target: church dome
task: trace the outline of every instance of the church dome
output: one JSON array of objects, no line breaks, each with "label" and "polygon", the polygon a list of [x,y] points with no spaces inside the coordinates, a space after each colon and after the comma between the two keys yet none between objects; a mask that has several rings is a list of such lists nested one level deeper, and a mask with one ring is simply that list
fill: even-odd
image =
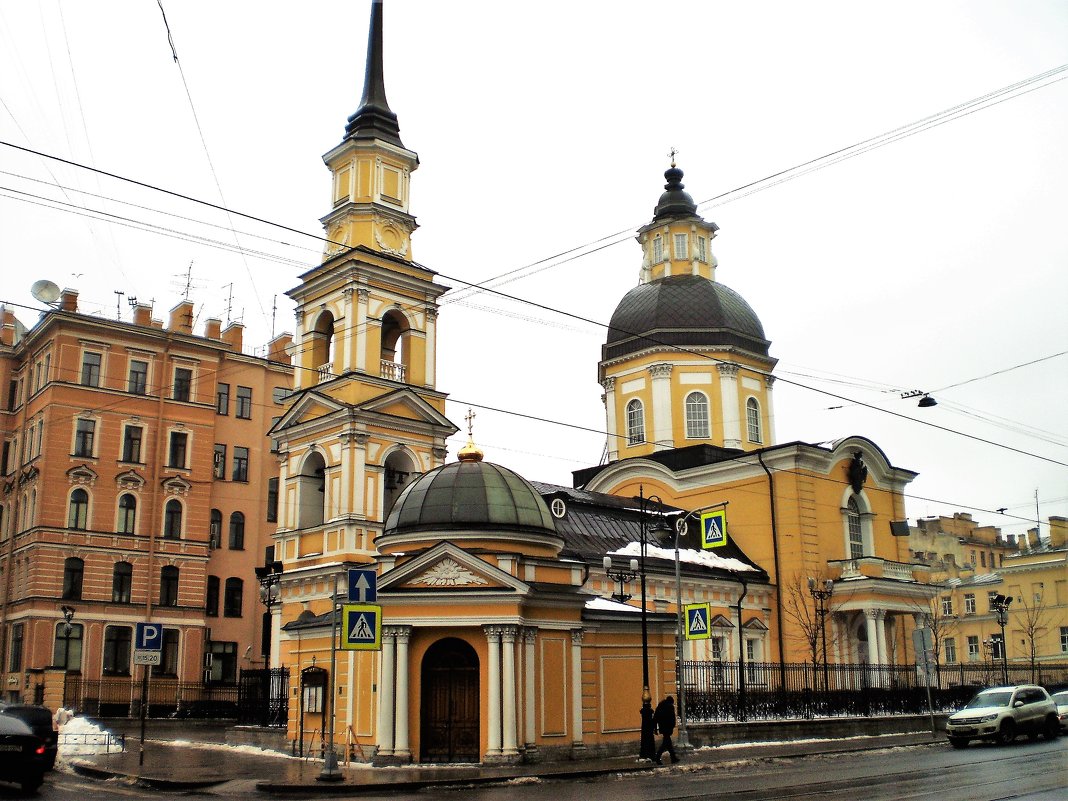
[{"label": "church dome", "polygon": [[507,468],[469,456],[460,461],[447,464],[422,475],[406,487],[398,497],[386,521],[383,536],[389,538],[401,533],[467,531],[474,529],[490,529],[495,532],[527,532],[540,537],[557,537],[552,517],[539,492],[525,479]]},{"label": "church dome", "polygon": [[636,286],[625,295],[613,312],[603,353],[603,360],[615,359],[662,345],[701,349],[734,347],[768,358],[770,342],[765,339],[763,327],[755,312],[738,293],[726,286],[699,275],[685,274],[666,277]]}]

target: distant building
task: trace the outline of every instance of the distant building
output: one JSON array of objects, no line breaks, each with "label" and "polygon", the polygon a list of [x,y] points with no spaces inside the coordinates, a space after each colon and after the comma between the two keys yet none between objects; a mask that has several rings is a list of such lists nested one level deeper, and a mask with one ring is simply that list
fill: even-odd
[{"label": "distant building", "polygon": [[0,627],[4,698],[32,699],[45,669],[61,669],[92,679],[137,675],[132,662],[134,623],[148,620],[163,626],[163,652],[151,675],[189,681],[235,682],[240,667],[263,666],[263,614],[254,567],[263,563],[273,529],[277,461],[266,433],[293,386],[285,335],[274,341],[267,359],[243,354],[241,324],[207,320],[202,334],[193,334],[193,303],[182,302],[172,310],[166,328],[145,304],[134,307],[132,323],[79,313],[76,291],[67,289],[57,304],[27,331],[6,311],[0,348],[0,380],[6,402],[0,415],[2,446],[0,497]]}]

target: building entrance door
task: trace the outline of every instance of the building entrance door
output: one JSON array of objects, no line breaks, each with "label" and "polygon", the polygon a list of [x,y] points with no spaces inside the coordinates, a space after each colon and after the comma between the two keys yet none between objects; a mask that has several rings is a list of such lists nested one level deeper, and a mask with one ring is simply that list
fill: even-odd
[{"label": "building entrance door", "polygon": [[479,706],[479,664],[477,654],[469,644],[457,638],[447,638],[437,642],[428,649],[422,661],[421,688],[421,712],[420,761],[425,763],[448,762],[478,762],[480,739]]}]

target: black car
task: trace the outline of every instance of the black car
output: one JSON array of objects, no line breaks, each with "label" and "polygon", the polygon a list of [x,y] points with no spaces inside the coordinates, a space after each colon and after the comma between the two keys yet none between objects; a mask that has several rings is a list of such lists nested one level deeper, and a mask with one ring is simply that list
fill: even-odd
[{"label": "black car", "polygon": [[34,734],[45,743],[45,758],[46,770],[53,769],[58,754],[58,731],[54,723],[52,712],[46,707],[38,705],[24,704],[0,704],[0,715],[20,720],[28,726]]},{"label": "black car", "polygon": [[23,792],[29,793],[37,790],[42,783],[46,767],[46,750],[45,743],[35,735],[25,723],[13,717],[0,715],[0,780],[19,784]]}]

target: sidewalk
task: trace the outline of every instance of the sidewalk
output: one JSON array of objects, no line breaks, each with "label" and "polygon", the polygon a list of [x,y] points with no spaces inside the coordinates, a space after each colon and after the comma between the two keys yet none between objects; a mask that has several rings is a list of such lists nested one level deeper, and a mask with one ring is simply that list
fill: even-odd
[{"label": "sidewalk", "polygon": [[[356,795],[371,792],[407,792],[440,785],[492,783],[521,778],[565,779],[650,770],[673,770],[671,766],[659,767],[628,757],[500,766],[462,765],[392,767],[342,766],[343,779],[339,782],[318,782],[323,762],[271,755],[251,749],[158,741],[146,741],[143,765],[140,764],[139,744],[131,739],[127,752],[72,756],[67,763],[78,774],[100,779],[121,778],[155,789],[179,791],[213,788],[218,795],[255,789],[268,794]],[[747,744],[698,750],[687,755],[681,766],[707,765],[743,759],[787,758],[946,742],[943,737],[933,738],[930,732],[829,740]]]}]

